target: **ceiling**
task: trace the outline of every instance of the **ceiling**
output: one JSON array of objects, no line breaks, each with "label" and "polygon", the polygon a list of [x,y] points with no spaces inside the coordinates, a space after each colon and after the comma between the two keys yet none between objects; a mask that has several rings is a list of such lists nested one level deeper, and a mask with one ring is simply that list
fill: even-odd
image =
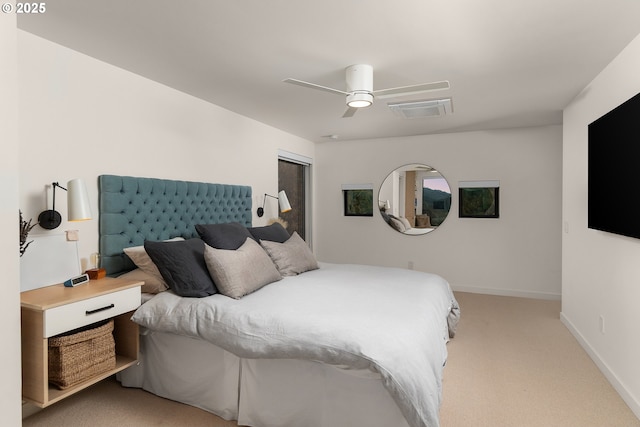
[{"label": "ceiling", "polygon": [[[44,15],[17,15],[19,28],[285,131],[315,142],[558,124],[562,124],[562,110],[640,31],[640,0],[201,0],[179,1],[155,0],[47,0]],[[374,70],[374,90],[448,79],[451,89],[393,99],[380,99],[351,118],[341,118],[346,108],[345,97],[281,82],[290,77],[342,90],[346,89],[344,69],[351,64],[371,64]],[[453,115],[407,119],[393,115],[386,102],[431,99],[441,97],[452,97]]]}]

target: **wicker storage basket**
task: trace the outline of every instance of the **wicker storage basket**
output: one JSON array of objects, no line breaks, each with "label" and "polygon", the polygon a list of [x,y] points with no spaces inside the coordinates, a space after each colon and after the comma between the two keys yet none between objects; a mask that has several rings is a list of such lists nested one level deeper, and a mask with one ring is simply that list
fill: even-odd
[{"label": "wicker storage basket", "polygon": [[92,376],[114,369],[116,365],[115,348],[115,343],[113,335],[113,319],[109,321],[93,325],[64,334],[49,338],[48,343],[48,362],[49,382],[61,389],[70,387]]}]

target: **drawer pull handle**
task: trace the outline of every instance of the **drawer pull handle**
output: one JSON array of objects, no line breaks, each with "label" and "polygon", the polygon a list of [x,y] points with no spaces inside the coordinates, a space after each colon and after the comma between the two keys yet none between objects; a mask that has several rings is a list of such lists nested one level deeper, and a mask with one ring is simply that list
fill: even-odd
[{"label": "drawer pull handle", "polygon": [[94,314],[103,311],[108,310],[115,307],[114,303],[110,304],[110,305],[92,310],[88,310],[86,311],[86,315],[89,315]]}]

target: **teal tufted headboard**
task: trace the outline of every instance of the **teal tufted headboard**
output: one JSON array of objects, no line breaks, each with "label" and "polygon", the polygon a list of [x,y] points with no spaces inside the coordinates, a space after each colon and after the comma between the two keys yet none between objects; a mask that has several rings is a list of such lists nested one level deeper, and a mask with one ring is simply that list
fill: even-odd
[{"label": "teal tufted headboard", "polygon": [[102,175],[98,177],[99,191],[99,244],[101,267],[106,269],[108,275],[114,276],[131,270],[136,267],[123,252],[123,248],[142,245],[145,240],[164,240],[180,236],[185,238],[198,237],[194,225],[215,223],[238,222],[249,227],[252,220],[252,192],[250,186],[217,184],[159,179],[109,175]]}]

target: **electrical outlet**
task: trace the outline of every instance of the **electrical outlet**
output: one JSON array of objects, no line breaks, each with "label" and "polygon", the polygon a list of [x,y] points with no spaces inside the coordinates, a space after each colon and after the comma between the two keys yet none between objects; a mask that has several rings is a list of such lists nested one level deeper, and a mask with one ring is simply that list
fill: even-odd
[{"label": "electrical outlet", "polygon": [[408,264],[408,268],[409,270],[413,270],[414,268],[414,263],[413,261],[409,261]]}]

